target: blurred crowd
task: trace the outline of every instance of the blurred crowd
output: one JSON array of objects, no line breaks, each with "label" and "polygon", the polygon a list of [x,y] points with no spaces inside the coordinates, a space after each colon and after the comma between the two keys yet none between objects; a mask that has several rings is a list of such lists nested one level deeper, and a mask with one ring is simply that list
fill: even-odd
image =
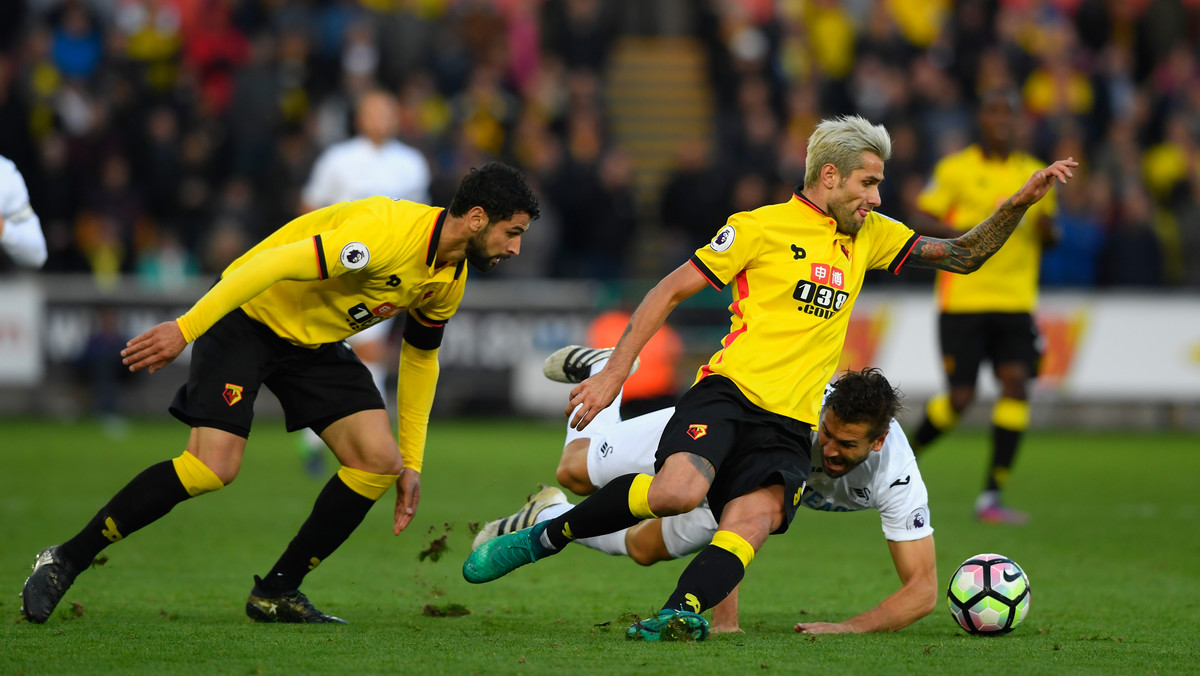
[{"label": "blurred crowd", "polygon": [[[400,139],[424,153],[432,172],[431,200],[445,205],[465,170],[495,158],[523,167],[544,201],[543,216],[507,275],[612,279],[661,275],[634,254],[647,237],[671,237],[694,248],[706,242],[731,212],[786,199],[803,174],[806,137],[822,117],[853,112],[887,125],[894,139],[880,211],[905,221],[936,159],[974,140],[974,104],[981,90],[1006,83],[1023,93],[1022,147],[1045,160],[1075,156],[1085,177],[1060,190],[1062,243],[1043,257],[1043,286],[1200,286],[1200,0],[330,0],[10,0],[0,4],[0,151],[23,171],[50,247],[49,271],[93,273],[99,281],[133,273],[152,286],[166,288],[218,272],[252,243],[299,213],[300,192],[320,151],[352,134],[354,101],[373,86],[391,90],[400,102]],[[683,147],[652,209],[636,196],[631,158],[615,139],[605,85],[611,55],[623,35],[692,36],[704,51],[714,104],[714,135]]]}]

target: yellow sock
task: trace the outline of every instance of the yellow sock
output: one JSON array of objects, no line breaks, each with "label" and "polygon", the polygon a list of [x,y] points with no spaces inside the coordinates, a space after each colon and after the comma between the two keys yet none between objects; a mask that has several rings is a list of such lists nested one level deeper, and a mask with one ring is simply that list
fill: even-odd
[{"label": "yellow sock", "polygon": [[958,413],[951,407],[949,396],[944,393],[935,397],[928,402],[926,410],[929,421],[940,431],[946,431],[953,428],[957,424],[959,417]]},{"label": "yellow sock", "polygon": [[1030,402],[1011,398],[1001,398],[996,403],[993,409],[992,422],[998,427],[1018,432],[1022,432],[1028,428],[1030,417]]},{"label": "yellow sock", "polygon": [[373,501],[378,500],[398,479],[400,475],[387,475],[377,474],[353,468],[342,466],[337,473],[338,477],[353,491]]},{"label": "yellow sock", "polygon": [[186,450],[181,455],[171,461],[181,482],[191,498],[202,494],[218,490],[225,485],[216,474],[194,455]]},{"label": "yellow sock", "polygon": [[731,531],[722,530],[718,530],[715,534],[711,544],[727,551],[733,554],[741,561],[744,568],[749,566],[755,555],[755,551],[752,545],[741,536]]},{"label": "yellow sock", "polygon": [[628,499],[629,508],[632,515],[641,519],[653,519],[658,517],[651,510],[648,504],[648,493],[652,480],[651,475],[639,474],[634,478],[629,490]]}]

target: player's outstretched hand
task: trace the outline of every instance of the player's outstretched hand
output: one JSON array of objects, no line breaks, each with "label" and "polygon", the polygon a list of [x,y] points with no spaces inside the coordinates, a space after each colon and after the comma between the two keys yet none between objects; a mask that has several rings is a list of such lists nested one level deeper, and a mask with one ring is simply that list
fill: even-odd
[{"label": "player's outstretched hand", "polygon": [[187,344],[177,322],[171,321],[159,324],[140,335],[128,341],[125,349],[121,351],[122,363],[127,366],[132,373],[147,368],[149,373],[153,373],[167,365],[180,354]]},{"label": "player's outstretched hand", "polygon": [[399,535],[411,522],[416,512],[420,499],[420,473],[405,467],[397,481],[397,494],[394,518],[394,526],[393,531],[395,535]]},{"label": "player's outstretched hand", "polygon": [[607,365],[600,372],[585,380],[572,389],[565,415],[571,418],[569,425],[572,429],[582,430],[604,409],[611,404],[619,393],[626,379],[616,370]]},{"label": "player's outstretched hand", "polygon": [[799,623],[795,625],[794,632],[805,634],[829,634],[852,633],[852,629],[841,623],[813,622],[809,623]]},{"label": "player's outstretched hand", "polygon": [[1053,186],[1056,181],[1065,184],[1073,177],[1072,169],[1078,167],[1078,162],[1074,161],[1072,156],[1064,160],[1059,160],[1045,168],[1035,172],[1019,191],[1012,197],[1012,203],[1017,206],[1030,206],[1037,202],[1045,196]]}]

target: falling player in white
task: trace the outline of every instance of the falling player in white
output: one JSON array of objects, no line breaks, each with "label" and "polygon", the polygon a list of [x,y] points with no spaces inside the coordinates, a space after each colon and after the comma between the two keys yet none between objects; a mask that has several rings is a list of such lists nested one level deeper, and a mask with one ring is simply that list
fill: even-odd
[{"label": "falling player in white", "polygon": [[[839,512],[875,509],[880,513],[882,526],[902,587],[870,610],[841,622],[808,622],[795,624],[795,631],[803,633],[855,633],[899,630],[933,611],[938,597],[934,541],[928,506],[928,495],[906,436],[890,413],[874,421],[861,402],[895,399],[895,392],[877,368],[860,372],[847,372],[826,389],[810,477],[801,499],[805,506],[815,510]],[[587,495],[618,476],[636,472],[652,474],[658,438],[674,410],[670,408],[622,421],[619,416],[620,395],[583,433],[569,428],[556,479],[577,495]],[[613,555],[626,555],[643,565],[687,556],[709,544],[718,526],[706,503],[698,508],[685,514],[643,521],[630,529],[576,542]],[[514,515],[486,524],[477,536],[473,548],[490,538],[557,517],[572,507],[560,489],[550,487],[531,496],[524,507]],[[565,382],[577,382],[602,368],[610,351],[571,347],[558,351],[547,360],[546,376]],[[713,609],[712,632],[738,632],[737,589]],[[576,363],[564,367],[563,355],[570,353]],[[845,423],[836,411],[859,422]],[[834,394],[839,384],[843,395]]]}]

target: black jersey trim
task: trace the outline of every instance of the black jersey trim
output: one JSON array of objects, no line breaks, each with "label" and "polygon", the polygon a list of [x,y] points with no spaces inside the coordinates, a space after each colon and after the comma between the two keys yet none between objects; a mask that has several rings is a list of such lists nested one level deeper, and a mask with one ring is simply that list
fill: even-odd
[{"label": "black jersey trim", "polygon": [[888,268],[889,272],[893,274],[898,274],[906,262],[916,243],[922,236],[914,232],[900,250]]},{"label": "black jersey trim", "polygon": [[433,229],[430,236],[426,259],[426,265],[430,267],[434,263],[440,238],[447,212],[443,208],[437,218]]},{"label": "black jersey trim", "polygon": [[323,247],[321,235],[318,234],[313,237],[314,245],[318,266],[319,280],[324,280],[329,278]]},{"label": "black jersey trim", "polygon": [[710,284],[718,290],[723,290],[726,284],[722,281],[701,261],[697,255],[693,254],[689,261],[706,279]]},{"label": "black jersey trim", "polygon": [[444,326],[447,320],[439,320],[430,318],[418,308],[413,308],[411,311],[419,321],[431,327],[440,327]]}]

